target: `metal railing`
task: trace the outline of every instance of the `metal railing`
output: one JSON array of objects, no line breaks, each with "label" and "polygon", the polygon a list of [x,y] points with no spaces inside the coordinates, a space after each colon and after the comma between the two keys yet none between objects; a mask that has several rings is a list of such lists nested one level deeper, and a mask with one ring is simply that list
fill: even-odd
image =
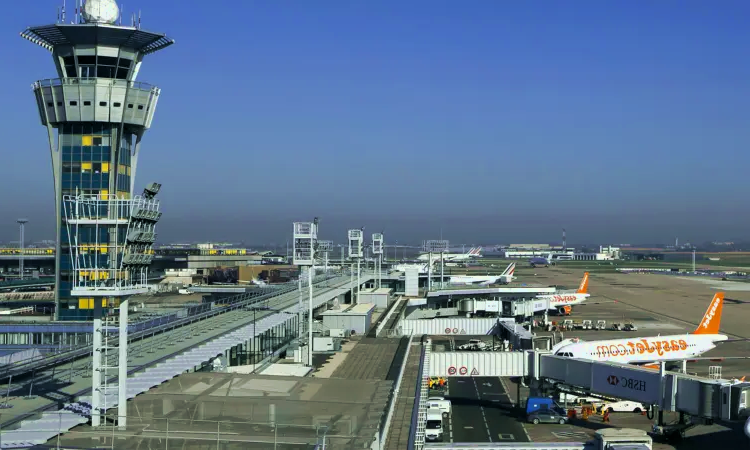
[{"label": "metal railing", "polygon": [[160,89],[157,87],[144,82],[102,78],[56,78],[52,79],[45,79],[34,82],[33,87],[33,91],[43,87],[69,86],[73,85],[93,85],[100,86],[121,87],[137,89],[156,92]]},{"label": "metal railing", "polygon": [[387,417],[381,433],[380,444],[380,450],[385,450],[389,431],[393,415],[395,411],[401,386],[411,347],[412,347],[413,337],[410,337],[408,341],[406,351],[404,355],[397,380],[393,390],[393,394],[391,397],[389,404]]},{"label": "metal railing", "polygon": [[[66,419],[71,415],[70,411],[62,410],[44,414],[46,427],[33,430],[42,439],[48,438],[51,442],[34,448],[64,449],[71,448],[118,448],[119,443],[136,441],[152,449],[170,448],[170,443],[175,449],[184,444],[191,448],[190,443],[205,448],[225,448],[229,443],[265,444],[268,449],[284,448],[290,444],[306,444],[311,447],[317,444],[321,450],[335,440],[344,440],[351,441],[356,436],[329,434],[330,426],[321,426],[248,421],[225,421],[127,416],[127,429],[121,429],[116,426],[104,425],[96,428],[86,427],[79,427],[70,431],[65,425]],[[14,441],[14,431],[0,429],[0,447],[5,448],[20,448],[21,441]],[[111,415],[105,423],[112,424],[117,415]],[[24,434],[27,438],[31,430],[25,430]]]},{"label": "metal railing", "polygon": [[414,450],[423,450],[425,443],[426,420],[427,408],[427,400],[429,393],[428,375],[430,370],[430,357],[432,345],[432,341],[428,338],[423,343],[422,356],[423,360],[421,366],[418,380],[419,386],[419,391],[415,400],[415,407],[418,411],[417,418],[417,423],[415,429],[415,435]]}]

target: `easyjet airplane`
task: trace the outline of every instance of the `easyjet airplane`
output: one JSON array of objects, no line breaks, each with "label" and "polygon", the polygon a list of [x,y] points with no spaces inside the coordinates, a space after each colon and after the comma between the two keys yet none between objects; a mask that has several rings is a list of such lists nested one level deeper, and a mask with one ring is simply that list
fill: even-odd
[{"label": "easyjet airplane", "polygon": [[640,364],[646,365],[662,361],[674,361],[692,359],[711,359],[695,357],[715,348],[717,343],[728,340],[728,336],[719,333],[724,293],[716,293],[713,298],[697,329],[690,334],[592,341],[563,341],[553,349],[555,355],[587,360]]},{"label": "easyjet airplane", "polygon": [[549,299],[550,309],[555,309],[561,314],[565,315],[570,314],[571,306],[583,303],[591,295],[588,293],[589,273],[585,272],[578,289],[574,291],[563,292],[552,294],[538,295],[536,299]]}]

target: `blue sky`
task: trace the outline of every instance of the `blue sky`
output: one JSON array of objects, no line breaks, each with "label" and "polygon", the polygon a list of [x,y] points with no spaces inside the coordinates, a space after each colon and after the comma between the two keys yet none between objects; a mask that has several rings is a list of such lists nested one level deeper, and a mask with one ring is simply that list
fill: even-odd
[{"label": "blue sky", "polygon": [[[232,240],[284,242],[293,222],[319,216],[324,237],[343,241],[346,228],[363,226],[402,241],[445,237],[455,242],[554,241],[564,226],[571,242],[660,242],[747,237],[747,178],[750,111],[750,64],[746,53],[750,32],[743,20],[750,12],[750,2],[728,0],[713,8],[711,2],[583,1],[326,1],[322,2],[217,0],[213,2],[131,0],[124,5],[127,18],[136,7],[143,10],[143,29],[167,33],[178,44],[146,58],[138,79],[163,88],[154,124],[145,137],[136,185],[161,181],[164,216],[160,225],[160,240]],[[44,128],[40,125],[30,85],[37,79],[56,77],[49,53],[17,36],[27,26],[54,22],[59,1],[39,0],[8,9],[0,16],[3,99],[1,114],[2,144],[0,241],[16,237],[15,217],[29,216],[27,236],[37,239],[53,237],[51,169]]]}]

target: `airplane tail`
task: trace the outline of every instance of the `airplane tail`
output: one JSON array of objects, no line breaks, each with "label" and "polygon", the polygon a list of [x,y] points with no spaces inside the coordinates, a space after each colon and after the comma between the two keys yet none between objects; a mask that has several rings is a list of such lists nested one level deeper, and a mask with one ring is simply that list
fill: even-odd
[{"label": "airplane tail", "polygon": [[467,253],[466,255],[469,256],[473,256],[475,251],[476,251],[476,248],[474,247],[472,247]]},{"label": "airplane tail", "polygon": [[585,272],[582,280],[577,291],[577,293],[587,293],[589,280],[589,272]]},{"label": "airplane tail", "polygon": [[511,263],[510,263],[501,275],[506,276],[513,276],[516,264],[517,263],[513,262]]},{"label": "airplane tail", "polygon": [[724,297],[724,292],[717,292],[714,296],[710,304],[699,325],[693,334],[718,334],[720,326]]}]

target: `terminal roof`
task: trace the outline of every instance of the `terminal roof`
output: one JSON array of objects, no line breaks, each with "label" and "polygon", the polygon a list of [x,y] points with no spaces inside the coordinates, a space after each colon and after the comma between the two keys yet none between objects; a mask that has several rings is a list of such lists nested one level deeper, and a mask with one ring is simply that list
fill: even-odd
[{"label": "terminal roof", "polygon": [[118,46],[135,49],[145,55],[161,50],[173,44],[174,40],[164,35],[141,30],[134,27],[127,27],[97,23],[88,23],[86,24],[58,24],[30,27],[21,33],[21,36],[38,45],[51,51],[57,46],[74,45],[95,45]]}]

